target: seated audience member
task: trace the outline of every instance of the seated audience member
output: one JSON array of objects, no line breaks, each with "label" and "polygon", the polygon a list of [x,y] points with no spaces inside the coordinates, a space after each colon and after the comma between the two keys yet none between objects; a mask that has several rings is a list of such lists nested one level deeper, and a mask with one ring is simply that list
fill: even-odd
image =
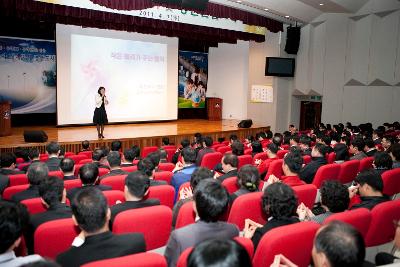
[{"label": "seated audience member", "polygon": [[244,236],[251,239],[254,245],[254,249],[255,251],[263,235],[272,229],[277,227],[299,222],[299,220],[296,216],[297,198],[292,188],[286,184],[280,183],[274,183],[266,188],[262,197],[262,208],[269,219],[264,226],[258,224],[248,219],[244,231]]},{"label": "seated audience member", "polygon": [[368,138],[366,139],[365,140],[365,145],[364,150],[365,154],[369,157],[374,156],[377,151],[376,146],[375,148],[375,144],[373,140],[369,138]]},{"label": "seated audience member", "polygon": [[265,150],[267,154],[268,158],[264,161],[262,161],[260,160],[255,162],[256,165],[258,165],[258,170],[261,176],[261,177],[265,177],[266,172],[267,173],[270,163],[275,160],[279,159],[277,155],[277,153],[279,149],[277,145],[273,143],[269,144],[268,144]]},{"label": "seated audience member", "polygon": [[[260,132],[256,134],[256,138],[255,139],[260,142],[261,142],[266,139],[266,135],[265,132]],[[238,141],[240,140],[235,140]]]},{"label": "seated audience member", "polygon": [[[375,260],[376,266],[388,265],[389,266],[398,266],[399,262],[400,262],[399,258],[394,256],[394,255],[384,252],[380,252],[375,256]],[[395,221],[395,228],[396,228],[394,240],[394,244],[397,249],[399,249],[400,247],[400,221]]]},{"label": "seated audience member", "polygon": [[237,191],[230,195],[230,202],[233,203],[236,198],[240,196],[248,193],[255,192],[259,191],[260,177],[259,173],[256,167],[253,166],[249,164],[242,166],[238,173],[237,178],[237,183],[239,187]]},{"label": "seated audience member", "polygon": [[203,137],[201,133],[195,133],[194,135],[194,139],[192,145],[191,143],[192,149],[193,147],[196,151],[197,154],[203,147]]},{"label": "seated audience member", "polygon": [[179,200],[175,203],[173,210],[173,216],[172,225],[174,228],[176,224],[176,220],[180,209],[184,204],[188,202],[193,201],[193,193],[195,190],[197,186],[200,181],[205,179],[212,178],[213,176],[213,172],[207,168],[205,167],[198,167],[192,174],[190,180],[190,188],[182,188],[183,192],[179,192],[179,196],[180,196]]},{"label": "seated audience member", "polygon": [[321,227],[318,231],[314,241],[314,245],[312,251],[312,258],[315,267],[361,267],[364,263],[365,253],[366,255],[364,240],[361,234],[354,228],[350,225],[339,221],[335,221]]},{"label": "seated audience member", "polygon": [[[304,185],[305,183],[306,182],[302,181],[298,175],[302,167],[303,163],[303,159],[300,153],[298,152],[290,152],[288,153],[287,153],[283,160],[282,169],[284,174],[280,179],[282,182],[292,187],[295,186]],[[275,177],[277,181],[279,179]]]},{"label": "seated audience member", "polygon": [[326,151],[326,147],[324,144],[318,143],[313,147],[311,154],[312,158],[311,162],[304,167],[302,169],[299,174],[300,178],[308,184],[311,184],[318,169],[322,166],[328,163],[325,157]]},{"label": "seated audience member", "polygon": [[5,152],[0,154],[0,174],[3,175],[7,175],[22,174],[25,173],[21,171],[16,168],[16,157],[13,153],[9,152]]},{"label": "seated audience member", "polygon": [[262,145],[259,141],[255,141],[251,143],[252,152],[252,156],[253,158],[256,154],[264,152],[263,151]]},{"label": "seated audience member", "polygon": [[241,142],[236,140],[231,143],[232,152],[231,153],[237,156],[245,155],[244,154],[244,146]]},{"label": "seated audience member", "polygon": [[348,191],[347,187],[342,184],[338,181],[334,180],[326,180],[322,185],[320,189],[321,201],[321,205],[323,209],[323,213],[318,215],[314,215],[311,210],[302,203],[298,206],[297,212],[301,221],[313,221],[322,224],[326,218],[335,213],[343,212],[348,209],[349,204],[350,200]]},{"label": "seated audience member", "polygon": [[197,168],[196,163],[195,165],[196,159],[196,153],[194,149],[190,148],[185,148],[182,152],[182,163],[177,163],[173,171],[173,176],[171,180],[171,185],[174,186],[175,190],[175,201],[176,201],[179,191],[180,186],[184,183],[190,181],[191,176],[193,173]]},{"label": "seated audience member", "polygon": [[229,138],[229,145],[230,147],[232,143],[239,140],[238,139],[238,138],[236,134],[231,134]]},{"label": "seated audience member", "polygon": [[111,228],[116,216],[120,213],[127,210],[146,207],[157,205],[160,205],[160,201],[157,199],[143,199],[148,194],[150,185],[150,179],[146,175],[139,171],[136,171],[129,174],[128,175],[125,180],[124,194],[125,196],[126,202],[117,204],[111,207],[111,217],[110,223]]},{"label": "seated audience member", "polygon": [[52,141],[54,142],[50,142],[46,147],[46,150],[49,156],[48,161],[47,159],[46,164],[48,167],[49,171],[59,171],[60,169],[59,165],[60,163],[59,155],[61,151],[60,145],[56,142]]},{"label": "seated audience member", "polygon": [[91,187],[97,188],[98,189],[102,191],[112,190],[112,186],[102,185],[98,184],[99,180],[99,168],[93,163],[88,163],[84,165],[79,169],[79,177],[82,183],[82,187],[80,188],[73,188],[67,191],[67,198],[71,201],[73,201],[74,196],[84,188]]},{"label": "seated audience member", "polygon": [[390,154],[392,158],[393,163],[392,167],[393,169],[398,168],[400,168],[400,144],[398,143],[396,143],[392,145],[390,152]]},{"label": "seated audience member", "polygon": [[370,210],[378,204],[386,201],[390,200],[388,196],[386,196],[382,193],[383,191],[383,182],[380,174],[373,170],[364,171],[357,175],[355,181],[357,185],[354,187],[349,188],[350,199],[357,193],[359,194],[361,199],[361,203],[353,205],[350,209],[363,208],[371,209]]},{"label": "seated audience member", "polygon": [[291,135],[293,135],[297,134],[297,128],[292,124],[290,124],[288,129]]},{"label": "seated audience member", "polygon": [[142,159],[140,157],[140,147],[136,145],[134,145],[130,148],[133,150],[135,156],[134,160],[138,160]]},{"label": "seated audience member", "polygon": [[221,180],[221,182],[226,179],[232,177],[236,177],[238,174],[238,169],[237,171],[238,163],[239,163],[238,158],[236,155],[229,153],[228,153],[224,155],[221,161],[221,164],[222,170],[224,174],[220,176],[217,177],[220,182]]},{"label": "seated audience member", "polygon": [[159,163],[168,163],[168,158],[167,160],[168,156],[166,150],[164,148],[160,148],[158,151],[159,157],[160,155],[160,159]]},{"label": "seated audience member", "polygon": [[99,168],[111,169],[110,168],[110,167],[104,164],[103,163],[105,156],[104,151],[101,149],[96,149],[93,151],[92,158],[93,162],[92,163]]},{"label": "seated audience member", "polygon": [[36,162],[40,162],[40,153],[38,149],[36,148],[32,148],[29,150],[29,154],[30,164],[28,165],[27,165],[21,168],[21,171],[26,172],[29,166],[31,164]]},{"label": "seated audience member", "polygon": [[123,154],[123,158],[121,163],[121,167],[126,167],[132,166],[136,165],[132,162],[134,161],[136,156],[133,150],[129,148],[130,149],[125,149]]},{"label": "seated audience member", "polygon": [[43,204],[46,208],[45,212],[35,214],[31,216],[29,225],[27,242],[29,251],[33,251],[33,237],[36,230],[41,224],[54,220],[67,218],[71,218],[72,215],[71,208],[65,204],[66,202],[66,191],[64,187],[64,181],[56,177],[51,176],[43,180],[39,186],[39,194]]},{"label": "seated audience member", "polygon": [[321,139],[321,143],[325,145],[326,147],[326,153],[330,153],[333,152],[333,148],[331,146],[331,141],[332,141],[331,137],[327,135],[323,135]]},{"label": "seated audience member", "polygon": [[141,252],[145,252],[146,249],[144,237],[141,233],[136,233],[116,235],[109,231],[109,221],[111,216],[111,212],[107,205],[107,201],[103,194],[97,189],[90,187],[82,190],[77,194],[71,205],[74,223],[79,226],[84,237],[84,241],[82,245],[78,247],[73,247],[57,256],[56,260],[60,265],[72,267],[99,260],[107,259],[129,255]]},{"label": "seated audience member", "polygon": [[46,178],[48,177],[48,173],[49,171],[47,165],[44,163],[38,162],[40,163],[34,163],[29,166],[27,173],[27,175],[29,183],[29,188],[21,192],[17,193],[12,196],[12,201],[17,202],[27,199],[35,198],[39,197],[39,193],[38,188],[39,184]]},{"label": "seated audience member", "polygon": [[386,152],[377,152],[374,157],[373,166],[377,173],[378,172],[381,176],[383,172],[384,172],[392,169],[393,161],[390,155]]},{"label": "seated audience member", "polygon": [[255,140],[254,136],[250,135],[246,137],[244,142],[244,146],[247,148],[251,148],[251,144],[254,140],[255,142]]},{"label": "seated audience member", "polygon": [[200,166],[203,158],[205,154],[210,153],[212,153],[216,151],[210,147],[213,145],[213,139],[210,137],[208,136],[204,138],[202,143],[203,147],[200,151],[199,150],[197,156],[196,161],[196,165],[199,166]]},{"label": "seated audience member", "polygon": [[0,266],[5,267],[17,267],[28,263],[43,260],[39,255],[33,255],[22,257],[17,257],[14,252],[14,249],[20,245],[23,231],[27,225],[29,215],[26,209],[23,205],[12,203],[10,202],[0,201]]},{"label": "seated audience member", "polygon": [[383,132],[377,129],[378,130],[374,130],[372,134],[372,139],[375,145],[380,144],[381,144],[382,139],[383,135]]},{"label": "seated audience member", "polygon": [[161,159],[159,151],[154,151],[156,152],[152,152],[147,155],[146,158],[150,159],[153,164],[155,166],[155,170],[156,172],[160,171],[158,169],[159,164]]},{"label": "seated audience member", "polygon": [[170,145],[170,141],[168,137],[163,137],[162,140],[162,146],[166,146]]},{"label": "seated audience member", "polygon": [[383,148],[384,148],[385,151],[390,151],[391,146],[395,143],[394,139],[390,136],[384,136],[382,139],[381,143]]},{"label": "seated audience member", "polygon": [[111,151],[119,152],[121,150],[122,146],[122,145],[121,141],[117,140],[115,142],[114,140],[111,144]]},{"label": "seated audience member", "polygon": [[350,137],[346,136],[342,136],[340,140],[340,143],[345,144],[348,148],[350,145]]},{"label": "seated audience member", "polygon": [[276,133],[274,137],[272,139],[272,143],[276,145],[279,148],[277,149],[281,149],[282,141],[283,138],[281,134],[277,133]]},{"label": "seated audience member", "polygon": [[194,193],[194,209],[197,215],[200,219],[195,223],[186,226],[173,231],[170,236],[164,254],[167,260],[168,266],[175,266],[180,255],[185,249],[190,247],[195,246],[203,241],[210,239],[217,239],[222,240],[234,238],[239,235],[239,230],[236,225],[224,222],[219,220],[222,215],[226,212],[229,204],[229,195],[225,188],[217,181],[213,179],[205,179],[198,184]]},{"label": "seated audience member", "polygon": [[22,164],[23,163],[28,163],[30,162],[29,153],[29,149],[27,148],[23,148],[17,147],[14,152],[15,157],[18,158],[22,158],[23,160]]},{"label": "seated audience member", "polygon": [[90,146],[90,142],[87,140],[83,140],[81,144],[82,148],[81,152],[87,151],[91,151]]},{"label": "seated audience member", "polygon": [[122,175],[126,175],[127,173],[127,172],[121,169],[121,157],[118,151],[112,151],[108,154],[107,159],[107,160],[110,166],[110,172],[100,177],[100,180],[105,178],[108,177]]},{"label": "seated audience member", "polygon": [[334,148],[335,156],[335,161],[333,162],[340,164],[344,162],[349,160],[348,148],[345,144],[341,143],[337,143]]},{"label": "seated audience member", "polygon": [[239,244],[233,240],[206,240],[195,247],[188,257],[187,267],[204,267],[208,266],[235,267],[247,267],[252,266],[251,260],[246,250]]},{"label": "seated audience member", "polygon": [[299,146],[302,152],[302,155],[307,155],[311,156],[311,153],[312,149],[310,148],[311,144],[311,139],[307,136],[301,136],[299,140]]},{"label": "seated audience member", "polygon": [[65,158],[65,149],[62,147],[60,147],[60,151],[58,155],[58,159],[61,160],[64,158]]},{"label": "seated audience member", "polygon": [[298,147],[299,145],[300,138],[296,133],[295,135],[291,135],[289,141],[290,148],[291,147]]},{"label": "seated audience member", "polygon": [[68,158],[65,158],[60,161],[60,168],[64,175],[64,180],[72,180],[78,178],[74,175],[75,169],[75,163],[72,159]]},{"label": "seated audience member", "polygon": [[138,170],[145,174],[150,180],[150,186],[167,185],[167,182],[165,181],[154,180],[155,167],[152,161],[148,158],[143,158],[145,159],[140,160],[137,166],[138,166]]},{"label": "seated audience member", "polygon": [[173,156],[172,161],[172,163],[176,164],[178,161],[180,155],[181,157],[181,153],[183,149],[189,147],[190,145],[190,141],[187,139],[183,139],[181,142],[181,147],[177,149],[177,150]]}]

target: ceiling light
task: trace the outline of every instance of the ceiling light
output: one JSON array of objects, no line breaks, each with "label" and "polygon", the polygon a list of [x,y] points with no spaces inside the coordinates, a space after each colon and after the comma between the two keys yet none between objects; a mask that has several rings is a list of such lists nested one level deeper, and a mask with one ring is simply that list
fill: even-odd
[{"label": "ceiling light", "polygon": [[270,9],[266,8],[263,10],[267,11]]},{"label": "ceiling light", "polygon": [[285,18],[289,18],[291,16],[287,15],[286,14]]},{"label": "ceiling light", "polygon": [[322,6],[325,4],[321,3],[318,5]]},{"label": "ceiling light", "polygon": [[238,3],[239,3],[243,2],[240,0],[235,1]]}]

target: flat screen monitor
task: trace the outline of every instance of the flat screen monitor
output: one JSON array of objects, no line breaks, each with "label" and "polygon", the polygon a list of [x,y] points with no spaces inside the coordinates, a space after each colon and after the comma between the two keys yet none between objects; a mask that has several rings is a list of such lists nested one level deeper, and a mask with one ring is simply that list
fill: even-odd
[{"label": "flat screen monitor", "polygon": [[267,57],[266,59],[265,76],[269,76],[288,77],[294,77],[295,65],[295,59],[293,58],[271,57]]}]

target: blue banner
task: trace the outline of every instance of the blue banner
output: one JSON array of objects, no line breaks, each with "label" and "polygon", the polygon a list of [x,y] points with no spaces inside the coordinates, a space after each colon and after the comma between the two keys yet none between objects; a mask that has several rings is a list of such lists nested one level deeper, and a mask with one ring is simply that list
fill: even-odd
[{"label": "blue banner", "polygon": [[208,71],[208,54],[204,53],[184,51],[179,51],[179,55],[178,88],[178,108],[204,108],[207,89]]},{"label": "blue banner", "polygon": [[46,41],[5,37],[0,37],[0,101],[11,101],[12,105],[12,114],[41,113],[56,113],[56,47],[54,41]]}]

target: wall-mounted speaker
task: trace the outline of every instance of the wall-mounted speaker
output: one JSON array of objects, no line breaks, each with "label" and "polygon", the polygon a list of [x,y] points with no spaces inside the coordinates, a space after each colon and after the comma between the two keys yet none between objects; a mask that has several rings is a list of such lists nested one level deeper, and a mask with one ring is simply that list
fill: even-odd
[{"label": "wall-mounted speaker", "polygon": [[287,26],[287,36],[285,48],[286,53],[296,55],[298,51],[299,47],[300,40],[301,28],[299,27],[293,27],[289,26],[288,28]]}]

